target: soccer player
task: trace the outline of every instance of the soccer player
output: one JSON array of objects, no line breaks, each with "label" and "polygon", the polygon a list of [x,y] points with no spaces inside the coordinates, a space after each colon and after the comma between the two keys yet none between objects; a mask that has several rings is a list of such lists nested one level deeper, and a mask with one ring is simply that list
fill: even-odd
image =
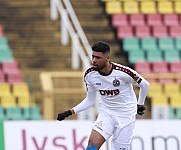
[{"label": "soccer player", "polygon": [[[57,120],[60,121],[73,114],[76,114],[91,107],[95,103],[96,99],[96,93],[98,92],[100,96],[99,105],[99,109],[98,107],[99,114],[94,124],[93,125],[91,134],[89,138],[88,145],[86,150],[99,150],[103,143],[107,140],[113,135],[111,144],[112,150],[129,150],[134,128],[135,122],[136,114],[143,115],[145,111],[144,103],[148,92],[149,87],[149,83],[139,74],[134,70],[128,67],[112,62],[111,63],[109,59],[110,53],[110,45],[102,41],[100,41],[93,44],[92,49],[92,66],[85,72],[84,79],[86,86],[87,90],[87,94],[85,99],[76,106],[71,109],[64,112],[58,114]],[[139,94],[138,99],[133,89],[133,85],[139,87]]]}]

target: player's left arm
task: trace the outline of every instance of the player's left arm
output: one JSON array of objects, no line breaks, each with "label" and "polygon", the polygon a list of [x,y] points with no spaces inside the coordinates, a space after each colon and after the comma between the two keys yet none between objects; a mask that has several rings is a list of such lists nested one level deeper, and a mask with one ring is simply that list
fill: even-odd
[{"label": "player's left arm", "polygon": [[130,68],[129,69],[131,73],[131,74],[132,75],[127,78],[128,82],[134,85],[135,86],[139,87],[139,92],[137,104],[137,113],[140,115],[144,114],[145,110],[144,104],[146,97],[147,96],[150,85],[150,83],[145,79],[137,72],[134,70]]}]

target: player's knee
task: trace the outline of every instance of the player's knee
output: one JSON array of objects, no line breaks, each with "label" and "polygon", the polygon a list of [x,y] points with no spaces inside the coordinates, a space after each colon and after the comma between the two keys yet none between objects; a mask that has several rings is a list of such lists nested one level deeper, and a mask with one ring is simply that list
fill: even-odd
[{"label": "player's knee", "polygon": [[91,145],[93,146],[87,146],[86,150],[96,150],[96,145]]}]

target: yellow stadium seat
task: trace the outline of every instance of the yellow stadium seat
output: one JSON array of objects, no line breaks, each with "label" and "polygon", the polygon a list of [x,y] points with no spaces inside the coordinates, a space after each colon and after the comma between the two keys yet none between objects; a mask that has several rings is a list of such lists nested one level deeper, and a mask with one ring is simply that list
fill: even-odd
[{"label": "yellow stadium seat", "polygon": [[30,96],[26,97],[28,96],[19,96],[17,99],[17,103],[20,108],[26,108],[31,106],[35,104],[31,101],[31,97]]},{"label": "yellow stadium seat", "polygon": [[146,14],[156,14],[157,13],[156,4],[154,1],[141,1],[141,6],[140,7],[141,13]]},{"label": "yellow stadium seat", "polygon": [[174,4],[174,12],[178,14],[180,14],[181,12],[181,1],[175,1]]},{"label": "yellow stadium seat", "polygon": [[8,95],[10,96],[2,96],[1,99],[1,107],[6,108],[11,107],[15,107],[16,105],[16,100],[14,96],[12,95]]},{"label": "yellow stadium seat", "polygon": [[122,13],[122,5],[120,1],[107,1],[105,4],[106,13],[109,14],[118,14]]},{"label": "yellow stadium seat", "polygon": [[23,82],[21,83],[16,83],[12,85],[12,94],[17,97],[20,96],[25,96],[29,97],[30,94],[28,85],[26,84],[28,83]]},{"label": "yellow stadium seat", "polygon": [[138,14],[139,12],[139,8],[138,1],[126,1],[124,2],[123,3],[123,8],[124,6],[123,10],[125,10],[123,12],[127,14]]},{"label": "yellow stadium seat", "polygon": [[6,83],[0,83],[0,98],[2,96],[11,95],[12,93],[11,92],[11,88],[10,84]]},{"label": "yellow stadium seat", "polygon": [[165,95],[172,96],[170,95],[174,95],[181,92],[180,89],[180,85],[179,84],[174,82],[172,82],[164,84],[164,91]]},{"label": "yellow stadium seat", "polygon": [[148,96],[151,97],[155,95],[158,95],[163,94],[163,88],[162,84],[161,84],[158,82],[153,82],[155,83],[151,83],[150,86]]},{"label": "yellow stadium seat", "polygon": [[158,13],[163,14],[169,14],[174,13],[173,7],[173,3],[170,1],[158,1]]},{"label": "yellow stadium seat", "polygon": [[168,106],[169,105],[168,100],[168,98],[163,94],[159,94],[152,96],[151,103],[152,101],[152,106]]},{"label": "yellow stadium seat", "polygon": [[181,108],[181,94],[174,94],[176,95],[172,95],[170,98],[170,106],[173,108]]}]

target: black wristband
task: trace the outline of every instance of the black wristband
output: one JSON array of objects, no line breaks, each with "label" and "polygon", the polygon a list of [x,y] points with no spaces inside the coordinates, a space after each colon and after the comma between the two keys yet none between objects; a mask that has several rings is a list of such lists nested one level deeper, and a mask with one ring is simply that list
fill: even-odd
[{"label": "black wristband", "polygon": [[65,119],[67,117],[71,115],[72,115],[72,114],[71,110],[69,110],[62,113],[59,113],[57,119],[57,120],[61,121]]}]

